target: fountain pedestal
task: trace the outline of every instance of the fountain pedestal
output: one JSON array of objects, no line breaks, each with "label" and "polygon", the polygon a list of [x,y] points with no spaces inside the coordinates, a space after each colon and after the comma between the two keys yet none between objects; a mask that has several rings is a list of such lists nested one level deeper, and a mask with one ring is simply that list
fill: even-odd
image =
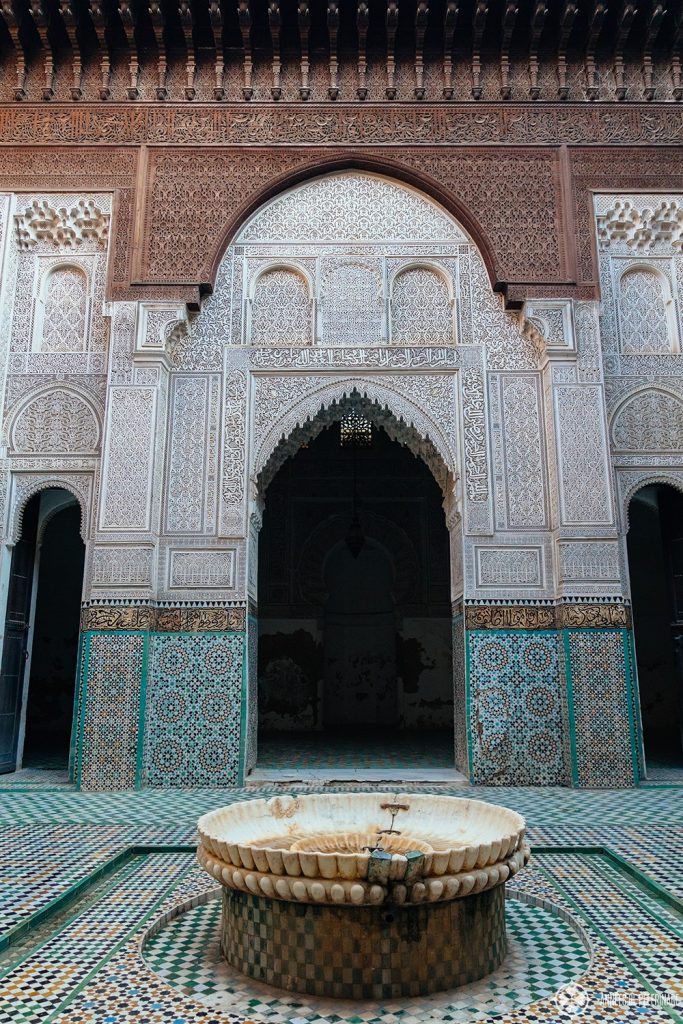
[{"label": "fountain pedestal", "polygon": [[221,949],[226,960],[245,975],[280,988],[327,997],[371,999],[426,995],[472,982],[495,970],[506,955],[505,884],[528,860],[524,819],[506,808],[467,799],[421,794],[344,793],[285,797],[237,803],[202,816],[199,822],[198,862],[223,886]]},{"label": "fountain pedestal", "polygon": [[318,996],[361,999],[382,999],[426,995],[473,982],[496,970],[507,953],[504,884],[461,900],[413,906],[332,906],[278,901],[224,888],[221,945],[225,960],[245,975],[275,987]]}]

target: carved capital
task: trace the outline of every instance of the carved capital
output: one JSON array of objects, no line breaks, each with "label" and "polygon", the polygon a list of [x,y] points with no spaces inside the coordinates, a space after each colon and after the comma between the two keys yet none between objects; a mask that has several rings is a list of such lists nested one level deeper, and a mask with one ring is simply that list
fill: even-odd
[{"label": "carved capital", "polygon": [[181,339],[186,335],[188,319],[187,308],[184,304],[144,302],[140,304],[140,313],[137,324],[136,352],[169,352],[177,340]]}]

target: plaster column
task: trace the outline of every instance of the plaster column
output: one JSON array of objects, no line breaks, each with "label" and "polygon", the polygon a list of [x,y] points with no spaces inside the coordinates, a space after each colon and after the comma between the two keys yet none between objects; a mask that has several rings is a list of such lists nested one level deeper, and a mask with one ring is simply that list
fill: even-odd
[{"label": "plaster column", "polygon": [[569,715],[572,782],[580,786],[630,786],[639,780],[641,749],[639,708],[627,584],[622,575],[609,448],[598,307],[596,302],[573,303],[575,352],[552,362],[551,371],[557,477],[557,519],[554,530],[558,597],[557,622],[562,638]]},{"label": "plaster column", "polygon": [[96,529],[86,568],[85,600],[82,621],[81,677],[79,697],[79,725],[74,777],[81,788],[124,788],[141,785],[144,730],[145,693],[156,584],[169,363],[165,348],[167,327],[185,314],[177,308],[119,303],[111,307],[112,323],[99,497],[95,513]]}]

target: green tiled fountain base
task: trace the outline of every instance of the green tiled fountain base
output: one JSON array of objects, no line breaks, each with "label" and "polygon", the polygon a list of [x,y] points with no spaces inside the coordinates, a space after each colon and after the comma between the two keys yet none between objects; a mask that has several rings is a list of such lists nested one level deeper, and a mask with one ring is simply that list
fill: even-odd
[{"label": "green tiled fountain base", "polygon": [[438,1020],[468,1022],[520,1008],[557,992],[582,974],[588,968],[589,954],[575,929],[553,910],[521,901],[508,893],[507,916],[509,951],[500,968],[477,982],[428,996],[355,1001],[293,993],[253,980],[226,963],[220,952],[221,902],[217,895],[185,911],[163,925],[143,946],[146,963],[167,983],[209,1008],[275,1024],[319,1024],[323,1021],[335,1021],[339,1024],[367,1024],[381,1020],[385,1024],[424,1024]]},{"label": "green tiled fountain base", "polygon": [[505,955],[505,887],[501,886],[458,900],[407,907],[348,906],[342,907],[274,900],[224,888],[222,943],[223,955],[232,966],[255,979],[300,993],[357,999],[417,996],[471,983],[498,968]]}]

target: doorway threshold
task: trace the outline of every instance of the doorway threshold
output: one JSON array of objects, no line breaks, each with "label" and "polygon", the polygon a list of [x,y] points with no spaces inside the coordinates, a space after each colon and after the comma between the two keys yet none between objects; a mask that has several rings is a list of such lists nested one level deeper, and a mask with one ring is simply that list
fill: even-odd
[{"label": "doorway threshold", "polygon": [[468,786],[469,782],[466,776],[453,768],[404,768],[396,766],[373,768],[307,768],[303,766],[295,768],[259,768],[258,763],[246,779],[246,786],[260,786],[264,784],[300,784],[315,783],[324,784],[347,783],[382,783],[393,784],[405,782],[416,783],[445,783]]}]

